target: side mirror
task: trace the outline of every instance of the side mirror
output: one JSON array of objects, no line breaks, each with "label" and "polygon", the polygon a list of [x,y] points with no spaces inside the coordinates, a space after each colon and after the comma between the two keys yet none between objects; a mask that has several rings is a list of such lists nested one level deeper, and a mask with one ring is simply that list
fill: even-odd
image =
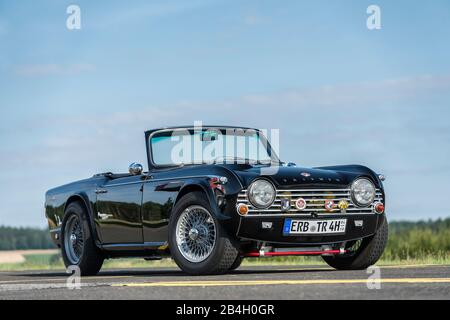
[{"label": "side mirror", "polygon": [[141,175],[143,171],[143,166],[141,164],[134,162],[132,163],[131,163],[128,170],[131,175]]}]

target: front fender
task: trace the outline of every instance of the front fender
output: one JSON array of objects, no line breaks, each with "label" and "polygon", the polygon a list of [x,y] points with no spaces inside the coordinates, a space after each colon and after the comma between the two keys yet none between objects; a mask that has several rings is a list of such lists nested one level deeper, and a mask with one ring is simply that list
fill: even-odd
[{"label": "front fender", "polygon": [[95,223],[94,217],[95,193],[93,190],[91,194],[84,192],[77,192],[51,193],[47,193],[46,196],[45,210],[51,236],[54,243],[59,246],[60,244],[60,233],[65,216],[65,212],[69,204],[77,200],[78,201],[83,204],[87,212],[90,230],[96,245],[100,246],[100,240]]},{"label": "front fender", "polygon": [[94,217],[95,217],[94,210],[96,203],[96,196],[95,191],[91,191],[89,195],[87,192],[81,192],[74,194],[67,199],[64,209],[64,213],[65,213],[67,206],[71,203],[75,201],[79,201],[83,203],[85,208],[87,212],[90,230],[92,236],[97,247],[101,248],[101,236],[98,231],[96,223]]},{"label": "front fender", "polygon": [[177,203],[181,197],[190,192],[196,191],[200,191],[204,193],[208,201],[213,212],[211,213],[219,220],[226,220],[231,218],[224,214],[219,206],[216,191],[211,187],[210,183],[211,177],[203,177],[205,178],[190,179],[185,181],[185,182],[181,187],[177,197],[175,203]]},{"label": "front fender", "polygon": [[239,224],[239,218],[236,211],[236,203],[237,195],[241,190],[242,188],[239,181],[232,180],[236,178],[232,175],[225,184],[221,185],[223,187],[216,188],[210,184],[210,179],[214,177],[212,176],[199,179],[187,180],[180,190],[177,200],[187,193],[193,191],[202,191],[206,196],[212,210],[212,214],[217,218],[222,226],[227,231],[230,236],[236,235]]}]

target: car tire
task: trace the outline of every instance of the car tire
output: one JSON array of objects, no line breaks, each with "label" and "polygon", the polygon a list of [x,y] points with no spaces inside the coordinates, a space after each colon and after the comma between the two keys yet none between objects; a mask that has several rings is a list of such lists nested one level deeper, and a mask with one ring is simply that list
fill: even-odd
[{"label": "car tire", "polygon": [[61,245],[62,257],[66,268],[70,266],[75,266],[79,267],[81,276],[87,276],[96,275],[100,270],[104,261],[104,257],[101,251],[96,246],[90,230],[87,213],[84,206],[78,202],[74,202],[69,204],[66,209],[61,231]]},{"label": "car tire", "polygon": [[[173,209],[169,223],[169,247],[172,257],[180,268],[185,272],[191,275],[221,274],[228,271],[235,261],[238,254],[238,250],[230,239],[220,223],[213,214],[209,202],[202,192],[192,192],[183,196],[176,204]],[[200,246],[200,250],[195,249],[197,245]],[[203,251],[203,255],[197,253]],[[197,238],[193,239],[196,234]]]},{"label": "car tire", "polygon": [[232,271],[238,269],[242,263],[243,259],[244,258],[240,255],[238,255],[233,263],[230,267],[229,270]]},{"label": "car tire", "polygon": [[381,225],[376,234],[370,237],[362,239],[360,246],[354,253],[334,256],[323,256],[324,261],[330,266],[339,270],[358,270],[365,269],[374,264],[380,259],[386,246],[388,239],[388,223],[384,215]]}]

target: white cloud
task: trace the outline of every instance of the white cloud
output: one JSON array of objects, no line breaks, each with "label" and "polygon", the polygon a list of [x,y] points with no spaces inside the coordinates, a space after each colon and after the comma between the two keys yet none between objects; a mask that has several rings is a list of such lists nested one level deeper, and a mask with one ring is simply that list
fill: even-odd
[{"label": "white cloud", "polygon": [[290,90],[271,95],[262,94],[244,96],[241,101],[248,105],[271,106],[284,106],[299,108],[305,107],[309,108],[314,107],[331,107],[342,108],[353,107],[356,105],[377,105],[380,103],[391,102],[400,100],[403,101],[427,95],[431,93],[442,92],[447,92],[450,88],[450,76],[420,76],[406,78],[392,79],[375,82],[366,82],[353,84],[329,85],[311,88],[303,88]]},{"label": "white cloud", "polygon": [[76,75],[87,72],[91,72],[95,70],[95,66],[91,64],[85,63],[77,63],[75,64],[69,64],[65,65],[59,64],[36,64],[24,65],[16,67],[14,71],[17,75],[30,77],[49,76],[59,76]]}]

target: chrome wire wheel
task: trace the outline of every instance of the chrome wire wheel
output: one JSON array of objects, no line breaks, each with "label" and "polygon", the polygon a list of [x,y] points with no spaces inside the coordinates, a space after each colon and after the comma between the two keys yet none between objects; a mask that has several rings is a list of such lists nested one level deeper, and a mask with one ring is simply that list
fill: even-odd
[{"label": "chrome wire wheel", "polygon": [[215,222],[209,211],[201,206],[193,205],[185,209],[181,214],[177,222],[176,229],[176,240],[178,249],[185,259],[194,263],[199,263],[204,261],[209,257],[213,250],[216,242],[216,238],[217,234]]},{"label": "chrome wire wheel", "polygon": [[65,226],[64,237],[64,247],[66,255],[69,261],[72,265],[76,265],[80,260],[83,253],[84,243],[84,234],[81,219],[76,215],[71,215],[67,221]]}]

